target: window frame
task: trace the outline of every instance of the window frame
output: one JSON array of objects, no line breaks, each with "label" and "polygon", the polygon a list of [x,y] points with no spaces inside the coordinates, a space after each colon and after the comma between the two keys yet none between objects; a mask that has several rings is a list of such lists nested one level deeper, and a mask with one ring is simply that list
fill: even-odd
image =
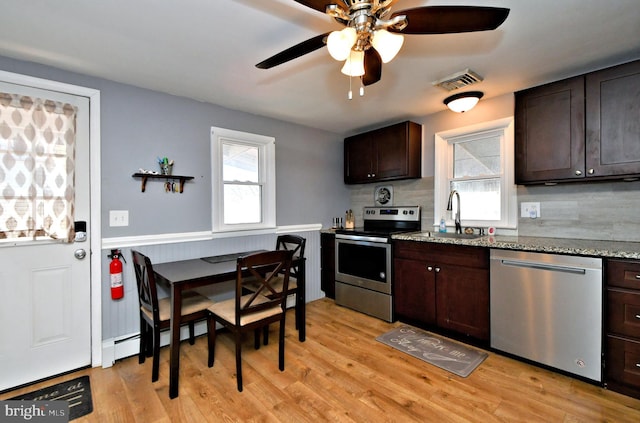
[{"label": "window frame", "polygon": [[[453,178],[453,146],[456,142],[469,141],[477,137],[485,138],[490,134],[500,137],[501,165],[501,174],[499,179],[501,186],[501,220],[462,220],[463,227],[493,227],[512,230],[517,228],[517,187],[514,181],[514,117],[510,117],[478,124],[441,132],[435,134],[434,198],[434,227],[438,226],[443,213],[446,208],[450,191],[450,182]],[[446,226],[454,226],[452,213],[445,213]],[[479,180],[487,178],[478,177],[467,180]]]},{"label": "window frame", "polygon": [[[267,233],[274,232],[276,227],[276,185],[275,162],[275,138],[267,136],[222,128],[216,127],[211,127],[212,206],[211,211],[213,233],[232,235],[236,232]],[[261,188],[261,199],[260,199],[262,214],[260,222],[252,223],[224,224],[224,206],[223,153],[223,144],[231,144],[255,147],[259,149],[258,168],[259,179],[258,184]]]}]

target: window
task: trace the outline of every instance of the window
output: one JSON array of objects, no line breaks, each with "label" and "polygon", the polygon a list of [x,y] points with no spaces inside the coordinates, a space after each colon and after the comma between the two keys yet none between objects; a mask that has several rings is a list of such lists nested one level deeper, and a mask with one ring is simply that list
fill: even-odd
[{"label": "window", "polygon": [[224,232],[275,228],[275,139],[271,137],[212,127],[211,132],[212,174],[212,224],[214,232]]},{"label": "window", "polygon": [[453,197],[453,213],[446,210],[450,193],[454,190],[460,194],[460,219],[463,227],[494,227],[515,229],[517,222],[517,209],[516,188],[513,175],[513,118],[509,118],[439,133],[435,137],[435,181],[434,204],[434,225],[438,225],[441,218],[445,218],[448,226],[454,226],[453,221],[457,207],[457,197]]},{"label": "window", "polygon": [[0,241],[18,241],[53,239],[70,242],[73,238],[74,204],[75,138],[77,109],[72,105],[51,100],[0,92],[0,182],[3,186],[0,204]]}]

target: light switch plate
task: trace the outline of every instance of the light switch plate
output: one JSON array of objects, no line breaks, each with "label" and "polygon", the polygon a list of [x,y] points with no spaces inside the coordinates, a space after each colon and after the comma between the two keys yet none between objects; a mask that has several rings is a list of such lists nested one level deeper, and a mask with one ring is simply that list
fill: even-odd
[{"label": "light switch plate", "polygon": [[109,223],[110,227],[120,227],[129,225],[129,219],[128,210],[110,210],[109,215]]},{"label": "light switch plate", "polygon": [[540,202],[521,202],[521,217],[526,218],[530,218],[534,219],[541,216],[540,211]]}]

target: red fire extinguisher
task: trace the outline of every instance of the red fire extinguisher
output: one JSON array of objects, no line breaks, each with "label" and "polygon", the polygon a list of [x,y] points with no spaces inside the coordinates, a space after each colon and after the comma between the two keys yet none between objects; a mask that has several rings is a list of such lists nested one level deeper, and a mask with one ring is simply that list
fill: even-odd
[{"label": "red fire extinguisher", "polygon": [[111,249],[111,254],[107,256],[112,259],[109,267],[110,272],[110,276],[111,298],[115,300],[123,298],[124,294],[123,279],[123,265],[120,259],[122,255],[119,249]]}]

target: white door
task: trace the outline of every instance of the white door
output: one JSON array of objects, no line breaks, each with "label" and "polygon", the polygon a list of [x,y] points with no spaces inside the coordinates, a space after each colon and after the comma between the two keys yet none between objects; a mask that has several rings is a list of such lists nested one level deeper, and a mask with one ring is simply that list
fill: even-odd
[{"label": "white door", "polygon": [[[25,95],[72,104],[78,107],[76,123],[75,176],[75,221],[85,221],[87,226],[87,240],[65,243],[49,240],[18,240],[0,239],[0,391],[72,370],[91,364],[91,338],[90,229],[89,136],[89,98],[59,93],[0,82],[0,91]],[[8,185],[8,178],[20,178],[20,175],[3,171],[0,175],[0,194]],[[0,197],[0,207],[6,199],[4,193]],[[0,149],[0,161],[6,152]]]}]

